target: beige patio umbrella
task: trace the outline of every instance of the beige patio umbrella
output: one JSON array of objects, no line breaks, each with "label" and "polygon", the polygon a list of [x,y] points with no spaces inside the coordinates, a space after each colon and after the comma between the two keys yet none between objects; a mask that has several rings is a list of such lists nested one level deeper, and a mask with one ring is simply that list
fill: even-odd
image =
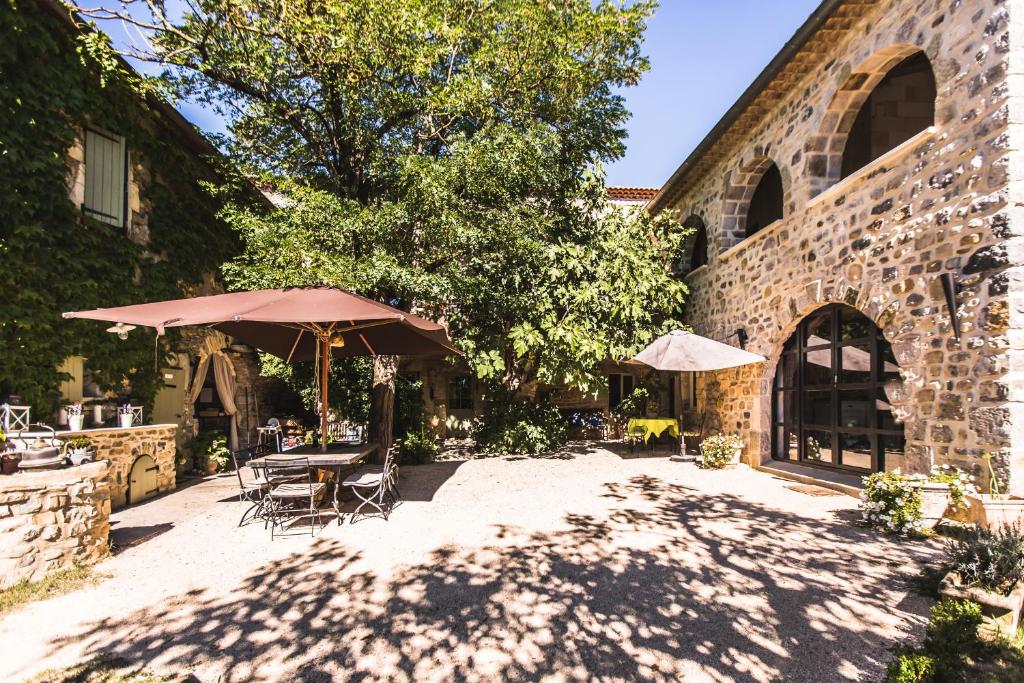
[{"label": "beige patio umbrella", "polygon": [[766,361],[765,357],[705,337],[681,330],[675,330],[658,338],[632,359],[658,370],[667,371],[711,371],[724,369]]}]

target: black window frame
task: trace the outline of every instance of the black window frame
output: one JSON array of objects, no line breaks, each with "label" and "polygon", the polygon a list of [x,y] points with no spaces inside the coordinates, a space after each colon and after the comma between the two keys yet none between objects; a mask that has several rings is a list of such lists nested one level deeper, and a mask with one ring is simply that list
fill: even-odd
[{"label": "black window frame", "polygon": [[466,375],[457,375],[449,378],[448,385],[448,410],[455,410],[472,411],[474,408],[474,402],[472,376]]},{"label": "black window frame", "polygon": [[[879,426],[878,396],[884,397],[884,384],[888,379],[883,371],[885,360],[892,352],[880,329],[869,319],[854,308],[841,304],[832,304],[816,311],[803,320],[783,348],[772,384],[772,403],[771,414],[773,459],[794,462],[788,456],[791,434],[797,435],[797,460],[800,464],[860,474],[884,470],[886,466],[881,436],[897,436],[905,442],[904,427],[886,428]],[[870,397],[865,426],[849,426],[841,423],[840,418],[843,407],[841,399],[843,392],[865,392]],[[868,469],[843,463],[841,443],[844,435],[866,437],[870,444],[871,464]],[[868,375],[866,381],[842,382],[843,352],[846,348],[868,349]],[[829,353],[831,382],[807,385],[808,353]],[[832,461],[826,463],[808,456],[808,432],[828,434],[833,451]],[[806,397],[811,391],[829,394],[828,420],[819,422],[808,421]],[[808,331],[821,320],[827,315],[830,330],[827,344],[807,344]],[[860,323],[867,321],[869,336],[842,339],[842,323],[845,319]],[[795,376],[786,377],[785,368],[793,371],[794,367],[795,363]]]}]

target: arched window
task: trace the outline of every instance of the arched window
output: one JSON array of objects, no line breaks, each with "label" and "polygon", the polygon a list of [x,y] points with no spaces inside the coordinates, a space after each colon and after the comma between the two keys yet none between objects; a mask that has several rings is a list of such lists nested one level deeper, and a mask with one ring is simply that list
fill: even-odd
[{"label": "arched window", "polygon": [[904,437],[903,426],[895,421],[884,386],[887,381],[899,379],[899,370],[891,348],[879,329],[870,319],[851,307],[835,304],[821,309],[805,319],[785,345],[775,374],[772,418],[773,430],[773,456],[777,459],[797,461],[812,465],[859,472],[892,470],[903,465]]},{"label": "arched window", "polygon": [[770,224],[783,217],[783,190],[782,177],[778,167],[773,162],[763,173],[754,192],[751,197],[747,213],[745,229],[745,236],[749,237]]},{"label": "arched window", "polygon": [[693,247],[691,252],[690,267],[691,271],[708,264],[708,249],[707,232],[705,227],[702,223],[696,230],[693,237]]},{"label": "arched window", "polygon": [[923,52],[917,52],[892,67],[871,91],[861,106],[849,130],[842,160],[840,178],[845,178],[910,138],[934,124],[935,116],[936,81],[930,62]]}]

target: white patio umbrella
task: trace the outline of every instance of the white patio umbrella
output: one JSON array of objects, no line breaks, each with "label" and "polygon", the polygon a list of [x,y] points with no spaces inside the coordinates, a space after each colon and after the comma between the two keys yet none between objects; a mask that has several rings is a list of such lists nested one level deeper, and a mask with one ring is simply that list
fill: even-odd
[{"label": "white patio umbrella", "polygon": [[634,360],[658,370],[667,371],[713,371],[766,361],[765,357],[705,337],[681,330],[675,330],[660,337],[635,356]]}]

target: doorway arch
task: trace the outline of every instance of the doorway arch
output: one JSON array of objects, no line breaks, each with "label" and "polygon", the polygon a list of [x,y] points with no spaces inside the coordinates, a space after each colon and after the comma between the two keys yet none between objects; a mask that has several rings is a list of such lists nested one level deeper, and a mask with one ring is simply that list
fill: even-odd
[{"label": "doorway arch", "polygon": [[831,304],[816,311],[800,322],[795,332],[785,344],[777,366],[773,386],[772,415],[772,455],[775,459],[858,473],[890,470],[902,466],[905,441],[903,426],[895,420],[885,389],[886,383],[900,379],[899,369],[891,347],[873,321],[852,307],[841,304]]}]

